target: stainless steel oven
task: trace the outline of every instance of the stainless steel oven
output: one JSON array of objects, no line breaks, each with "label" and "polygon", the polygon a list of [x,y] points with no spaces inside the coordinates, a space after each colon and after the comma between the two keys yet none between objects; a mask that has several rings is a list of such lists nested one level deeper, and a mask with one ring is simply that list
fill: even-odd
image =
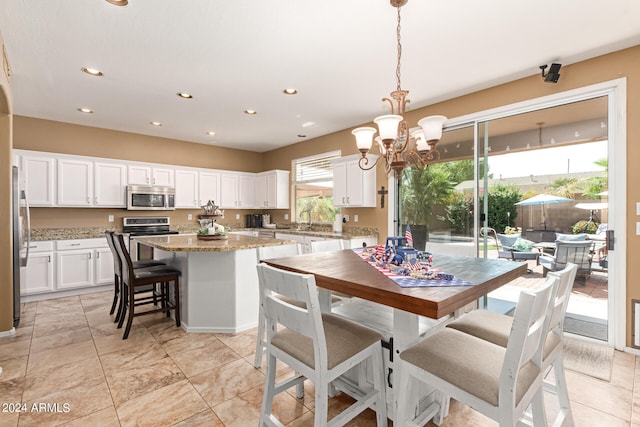
[{"label": "stainless steel oven", "polygon": [[178,232],[170,230],[170,217],[123,217],[123,232],[129,234],[129,249],[132,259],[135,261],[139,260],[154,259],[154,249],[137,241],[135,237],[156,236],[178,234]]},{"label": "stainless steel oven", "polygon": [[126,190],[127,202],[127,210],[175,210],[175,189],[172,187],[148,186],[144,186],[128,185]]}]

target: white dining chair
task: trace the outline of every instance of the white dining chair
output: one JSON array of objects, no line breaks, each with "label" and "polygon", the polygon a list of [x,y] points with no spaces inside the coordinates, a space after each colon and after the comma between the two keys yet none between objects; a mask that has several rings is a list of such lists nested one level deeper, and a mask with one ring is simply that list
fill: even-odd
[{"label": "white dining chair", "polygon": [[[259,264],[257,268],[267,325],[267,361],[264,392],[259,426],[283,426],[273,413],[273,397],[308,378],[315,385],[315,405],[314,426],[343,426],[367,408],[376,410],[377,427],[387,426],[385,383],[382,359],[381,334],[375,331],[328,313],[321,313],[314,275],[300,274],[275,268],[265,264]],[[373,386],[368,385],[362,389],[342,379],[341,375],[366,361],[371,361],[373,376]],[[330,383],[338,390],[346,393],[357,401],[328,421],[328,392]],[[276,385],[276,358],[290,367],[297,373]],[[281,296],[301,302],[301,306],[288,303]]]},{"label": "white dining chair", "polygon": [[[300,244],[296,244],[294,245],[282,245],[261,247],[257,248],[257,256],[259,262],[264,259],[284,257],[295,256],[302,253]],[[259,296],[260,303],[258,317],[258,332],[256,342],[256,349],[254,363],[254,368],[260,368],[262,364],[262,358],[266,344],[265,333],[265,320],[262,299],[262,292],[260,291],[260,298]]]},{"label": "white dining chair", "polygon": [[[547,333],[544,344],[542,356],[543,375],[545,379],[544,390],[558,397],[559,403],[559,411],[554,425],[561,425],[569,427],[574,426],[563,363],[563,350],[564,346],[563,333],[564,320],[571,291],[578,267],[574,264],[569,264],[562,270],[548,273],[548,277],[557,278],[558,282],[557,290],[553,296],[553,303],[547,317]],[[514,319],[510,316],[486,310],[475,310],[464,315],[447,325],[447,327],[456,329],[506,348]],[[553,367],[555,382],[546,381],[547,375]]]},{"label": "white dining chair", "polygon": [[[514,319],[506,348],[452,328],[444,328],[415,345],[401,352],[399,358],[400,384],[396,418],[397,426],[422,426],[432,417],[437,416],[437,425],[441,422],[450,396],[498,422],[501,427],[512,427],[518,424],[528,407],[532,404],[534,426],[546,425],[542,388],[542,344],[547,323],[546,318],[554,288],[558,286],[558,278],[552,278],[541,287],[535,290],[526,289],[521,292],[516,308]],[[411,387],[416,381],[431,384],[444,398],[428,406],[425,410],[418,414],[414,413]]]}]

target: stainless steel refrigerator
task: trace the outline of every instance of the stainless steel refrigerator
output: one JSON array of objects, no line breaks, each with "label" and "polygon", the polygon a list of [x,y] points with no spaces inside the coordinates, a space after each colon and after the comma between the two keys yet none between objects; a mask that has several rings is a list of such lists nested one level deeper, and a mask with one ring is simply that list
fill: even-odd
[{"label": "stainless steel refrigerator", "polygon": [[18,326],[20,319],[20,306],[21,278],[24,274],[26,269],[29,254],[30,234],[30,221],[29,208],[23,181],[18,167],[13,166],[12,175],[12,210],[13,232],[13,293],[14,297],[13,301],[14,327]]}]

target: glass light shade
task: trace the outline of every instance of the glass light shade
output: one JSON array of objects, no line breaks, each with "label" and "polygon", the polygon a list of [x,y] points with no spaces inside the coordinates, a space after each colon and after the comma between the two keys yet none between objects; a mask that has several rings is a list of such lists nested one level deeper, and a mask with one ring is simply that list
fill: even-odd
[{"label": "glass light shade", "polygon": [[422,119],[418,121],[418,125],[422,128],[424,135],[425,141],[437,141],[441,139],[442,135],[443,124],[447,119],[447,117],[439,115],[422,118]]},{"label": "glass light shade", "polygon": [[373,135],[376,133],[376,129],[372,127],[360,127],[352,130],[352,134],[355,135],[357,148],[360,150],[364,150],[369,151],[371,147],[373,139]]},{"label": "glass light shade", "polygon": [[403,120],[403,117],[399,115],[384,115],[375,118],[374,121],[378,126],[380,136],[382,140],[392,139],[396,139],[398,135],[398,127],[399,123]]},{"label": "glass light shade", "polygon": [[420,151],[424,151],[429,150],[429,146],[426,141],[424,137],[424,134],[422,130],[417,130],[412,133],[412,137],[414,138],[416,146],[416,150]]}]

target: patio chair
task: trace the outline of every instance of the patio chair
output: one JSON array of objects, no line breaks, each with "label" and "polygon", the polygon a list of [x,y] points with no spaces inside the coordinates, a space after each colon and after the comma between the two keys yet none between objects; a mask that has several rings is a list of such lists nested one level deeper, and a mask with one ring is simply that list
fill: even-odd
[{"label": "patio chair", "polygon": [[548,271],[556,271],[563,270],[569,262],[578,265],[576,276],[580,278],[582,283],[586,283],[586,279],[591,275],[593,254],[594,242],[589,240],[583,241],[570,241],[556,240],[556,247],[554,257],[544,254],[539,258],[539,262],[543,267],[543,277],[546,277]]},{"label": "patio chair", "polygon": [[507,235],[498,233],[492,228],[486,228],[482,227],[481,232],[482,236],[492,237],[495,241],[498,252],[498,258],[508,259],[514,261],[521,261],[536,260],[536,265],[539,265],[538,259],[539,259],[540,252],[536,250],[520,250],[523,249],[527,249],[523,246],[517,246],[522,242],[527,242],[522,238],[520,233]]}]

